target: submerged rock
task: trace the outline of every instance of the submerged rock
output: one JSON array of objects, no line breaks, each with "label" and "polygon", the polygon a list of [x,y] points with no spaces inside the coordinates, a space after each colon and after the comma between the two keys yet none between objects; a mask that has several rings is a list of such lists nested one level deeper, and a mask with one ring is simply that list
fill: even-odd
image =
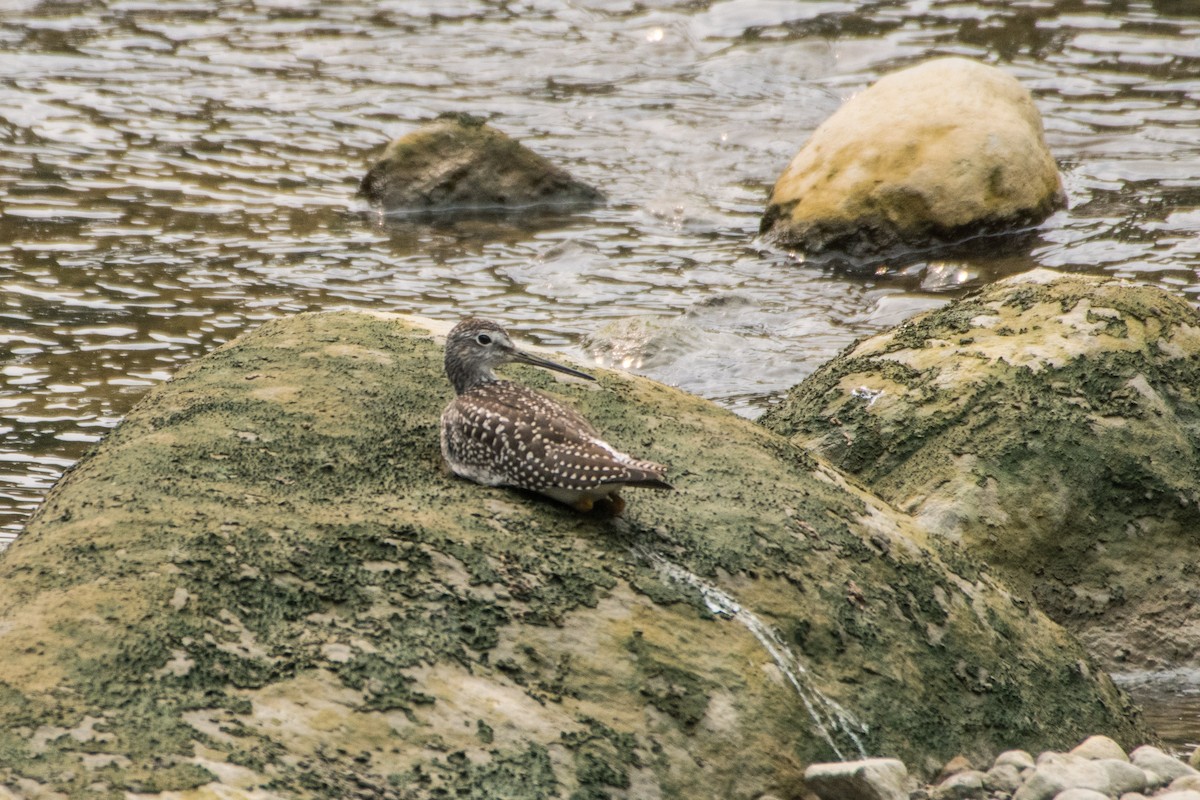
[{"label": "submerged rock", "polygon": [[759,229],[768,241],[814,254],[835,250],[854,256],[870,256],[899,247],[920,248],[983,233],[1009,231],[1041,221],[1065,202],[1057,167],[1045,144],[1041,119],[1028,91],[1010,76],[996,68],[963,58],[940,58],[886,76],[848,101],[815,131],[776,183]]},{"label": "submerged rock", "polygon": [[961,542],[1020,592],[1032,592],[1049,615],[1076,631],[1106,664],[1196,664],[1200,617],[1196,613],[1194,532],[1200,528],[1200,317],[1184,299],[1153,287],[1038,270],[1003,282],[852,346],[792,390],[784,402],[764,415],[762,423],[854,474],[941,539]]},{"label": "submerged rock", "polygon": [[575,179],[566,172],[479,119],[465,114],[447,114],[411,133],[390,142],[380,160],[364,175],[358,195],[387,212],[502,212],[540,207],[588,206],[604,200],[603,193]]},{"label": "submerged rock", "polygon": [[672,465],[673,494],[633,496],[622,520],[582,516],[540,497],[453,480],[440,465],[437,418],[451,395],[436,337],[400,318],[340,312],[272,321],[181,370],[174,380],[153,390],[106,440],[55,487],[22,536],[0,558],[0,786],[78,796],[95,784],[110,793],[220,792],[222,797],[675,797],[731,799],[799,795],[806,764],[883,752],[897,754],[926,775],[955,752],[979,758],[1009,741],[1056,747],[1098,730],[1126,742],[1146,740],[1121,696],[1062,629],[1014,598],[953,547],[940,556],[907,519],[769,431],[695,398],[643,379],[600,371],[598,386],[556,382],[550,373],[514,367],[508,373],[572,403],[613,442]]}]

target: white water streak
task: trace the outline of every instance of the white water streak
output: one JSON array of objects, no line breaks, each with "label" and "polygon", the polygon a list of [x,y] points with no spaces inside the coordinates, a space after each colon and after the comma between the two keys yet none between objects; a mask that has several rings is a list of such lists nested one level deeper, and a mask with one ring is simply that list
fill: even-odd
[{"label": "white water streak", "polygon": [[840,760],[845,760],[846,756],[833,737],[835,733],[852,744],[859,758],[868,756],[859,734],[867,732],[867,727],[841,705],[821,692],[812,682],[808,670],[776,631],[726,593],[682,567],[669,561],[660,554],[640,548],[633,548],[634,554],[653,565],[658,571],[669,579],[689,585],[700,592],[711,613],[738,621],[758,640],[796,691],[820,734]]}]

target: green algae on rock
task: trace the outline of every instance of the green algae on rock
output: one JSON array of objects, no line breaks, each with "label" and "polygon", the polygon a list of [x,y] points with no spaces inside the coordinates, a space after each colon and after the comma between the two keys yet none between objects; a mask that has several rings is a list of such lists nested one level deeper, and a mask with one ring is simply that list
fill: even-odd
[{"label": "green algae on rock", "polygon": [[1045,143],[1041,119],[1028,91],[1004,71],[966,58],[938,58],[887,75],[849,100],[814,132],[776,182],[759,230],[768,242],[800,249],[809,256],[833,250],[854,257],[869,257],[900,248],[923,248],[982,234],[1006,232],[1037,223],[1066,203],[1058,171]]},{"label": "green algae on rock", "polygon": [[1120,694],[1065,631],[1010,595],[952,547],[939,556],[907,519],[769,431],[689,395],[639,378],[599,371],[599,386],[560,382],[544,371],[514,367],[510,373],[575,405],[616,443],[673,465],[676,493],[632,498],[623,520],[586,517],[534,496],[470,484],[444,474],[438,448],[438,415],[450,396],[435,337],[401,318],[337,312],[272,321],[183,369],[174,380],[153,390],[115,431],[57,485],[19,540],[0,557],[0,653],[0,786],[28,796],[41,791],[104,797],[405,798],[798,797],[805,764],[868,752],[898,756],[927,773],[956,753],[989,755],[1017,741],[1032,747],[1061,746],[1100,730],[1129,745],[1144,738]]},{"label": "green algae on rock", "polygon": [[1200,528],[1200,315],[1184,300],[1154,287],[1039,270],[1002,282],[852,346],[792,390],[784,402],[764,416],[761,423],[851,472],[938,537],[960,541],[1014,589],[1032,593],[1051,616],[1068,627],[1108,666],[1195,665],[1200,619],[1195,613],[1196,533]]},{"label": "green algae on rock", "polygon": [[464,114],[445,114],[415,131],[390,142],[379,161],[364,176],[358,192],[361,197],[388,212],[433,213],[496,212],[526,210],[537,207],[573,207],[594,205],[604,201],[602,192],[573,178],[566,172],[476,117]]}]

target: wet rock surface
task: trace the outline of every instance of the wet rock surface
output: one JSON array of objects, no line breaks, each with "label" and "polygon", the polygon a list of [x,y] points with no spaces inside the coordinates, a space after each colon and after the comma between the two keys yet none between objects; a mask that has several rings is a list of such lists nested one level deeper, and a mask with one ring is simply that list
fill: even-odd
[{"label": "wet rock surface", "polygon": [[509,374],[573,404],[613,441],[671,465],[675,494],[631,495],[624,519],[589,518],[539,498],[451,479],[440,466],[437,422],[449,394],[436,337],[400,318],[342,313],[278,319],[195,362],[149,396],[57,486],[18,542],[0,557],[0,652],[6,653],[0,693],[0,785],[22,797],[44,792],[243,797],[499,797],[604,796],[726,798],[795,797],[807,764],[884,751],[908,760],[915,774],[931,774],[954,752],[981,759],[1004,740],[1059,747],[1099,730],[1126,744],[1146,740],[1120,695],[1063,630],[1009,594],[954,548],[932,549],[908,520],[779,437],[706,402],[642,379],[600,371],[598,386],[557,382],[547,373],[513,367]]},{"label": "wet rock surface", "polygon": [[604,202],[603,193],[573,178],[568,173],[478,118],[464,114],[446,114],[411,133],[393,140],[362,180],[358,195],[387,212],[429,213],[516,212],[542,207],[581,207]]},{"label": "wet rock surface", "polygon": [[1200,528],[1200,315],[1182,298],[1153,287],[1039,270],[1002,282],[852,346],[792,390],[784,402],[763,417],[763,424],[853,474],[942,540],[960,542],[1020,592],[1030,592],[1049,615],[1073,629],[1100,660],[1110,666],[1195,664],[1200,618],[1196,614],[1194,531]]},{"label": "wet rock surface", "polygon": [[977,234],[1010,231],[1042,220],[1065,203],[1057,168],[1045,143],[1041,119],[1028,91],[1004,71],[965,58],[943,58],[891,73],[851,99],[817,128],[776,182],[759,230],[768,241],[813,255],[833,250],[864,258],[900,248],[923,248]]}]

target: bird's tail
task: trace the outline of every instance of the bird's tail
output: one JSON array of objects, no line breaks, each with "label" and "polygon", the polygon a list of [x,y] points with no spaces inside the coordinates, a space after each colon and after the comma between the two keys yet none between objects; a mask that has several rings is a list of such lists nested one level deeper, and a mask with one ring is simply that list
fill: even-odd
[{"label": "bird's tail", "polygon": [[673,486],[664,479],[668,467],[651,461],[636,460],[628,465],[629,477],[622,482],[629,486],[667,490],[674,490]]}]

